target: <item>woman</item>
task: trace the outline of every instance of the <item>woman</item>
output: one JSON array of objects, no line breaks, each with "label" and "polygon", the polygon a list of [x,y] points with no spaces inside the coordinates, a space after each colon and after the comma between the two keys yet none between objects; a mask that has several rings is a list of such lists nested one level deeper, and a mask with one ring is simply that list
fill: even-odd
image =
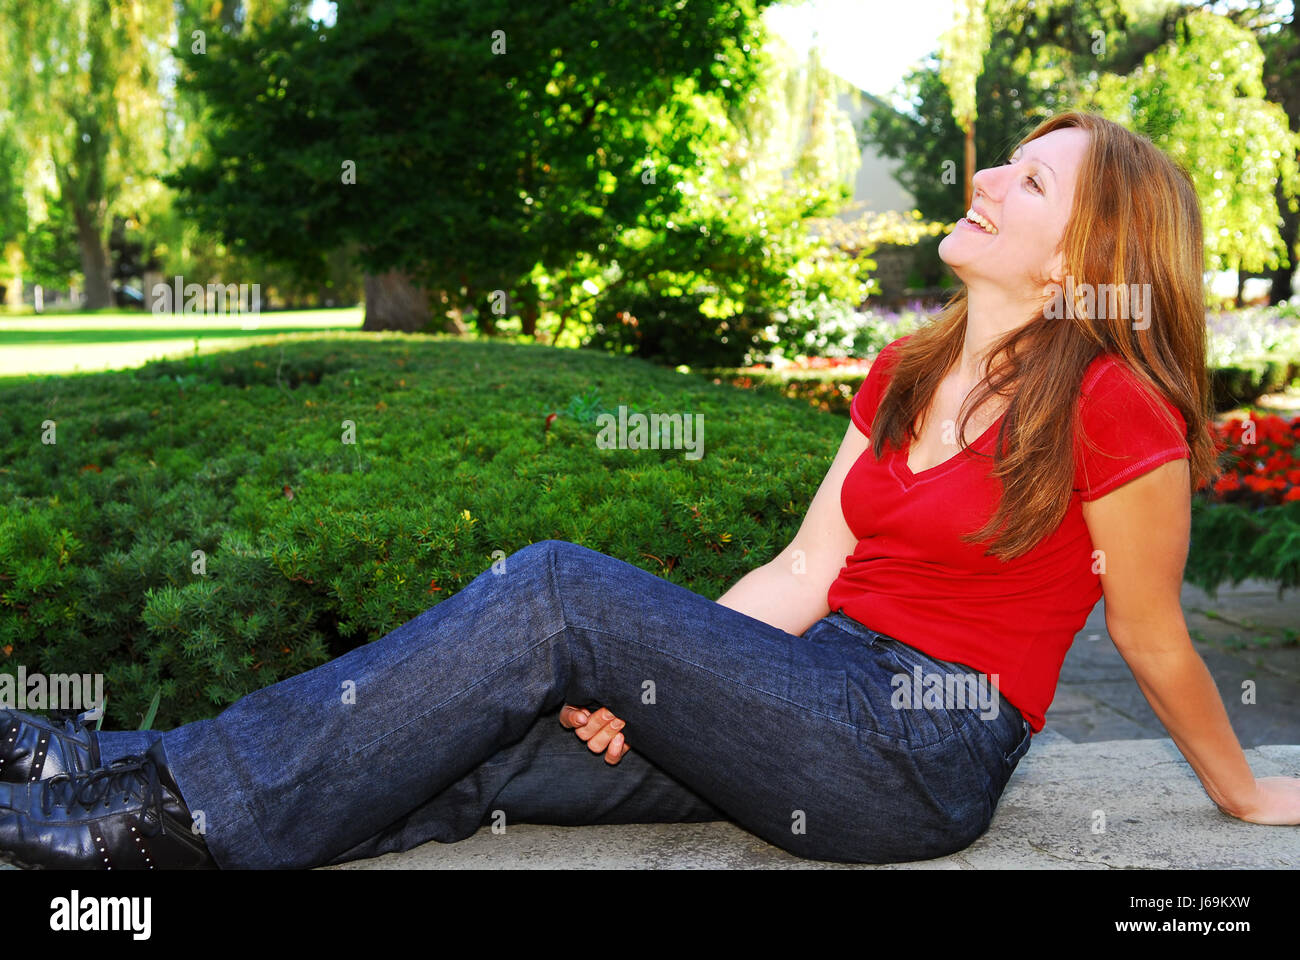
[{"label": "woman", "polygon": [[793,542],[714,602],[620,561],[560,540],[531,544],[381,640],[243,698],[215,718],[160,734],[102,733],[5,716],[0,850],[19,865],[309,867],[470,836],[483,824],[732,820],[801,857],[877,863],[935,858],[962,849],[986,831],[1005,784],[1043,722],[1066,649],[1103,593],[1109,631],[1154,709],[1221,811],[1255,823],[1300,824],[1300,779],[1253,778],[1208,672],[1190,645],[1179,602],[1193,486],[1214,473],[1205,370],[1200,213],[1189,178],[1148,142],[1097,116],[1069,112],[1042,123],[1003,165],[976,174],[973,208],[939,248],[965,287],[933,324],[888,346],[853,401],[851,426]]}]

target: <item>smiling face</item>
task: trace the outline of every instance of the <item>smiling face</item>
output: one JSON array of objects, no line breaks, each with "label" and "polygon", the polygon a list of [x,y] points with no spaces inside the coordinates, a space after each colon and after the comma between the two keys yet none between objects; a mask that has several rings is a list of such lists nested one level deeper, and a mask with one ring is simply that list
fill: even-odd
[{"label": "smiling face", "polygon": [[1059,128],[1029,142],[1015,151],[1005,165],[979,170],[973,178],[974,191],[972,209],[992,224],[995,232],[987,231],[970,219],[964,217],[938,247],[941,257],[967,285],[982,283],[996,285],[1015,295],[1034,295],[1042,291],[1044,277],[1062,282],[1062,259],[1059,246],[1072,209],[1076,181],[1086,155],[1090,134],[1079,128]]}]

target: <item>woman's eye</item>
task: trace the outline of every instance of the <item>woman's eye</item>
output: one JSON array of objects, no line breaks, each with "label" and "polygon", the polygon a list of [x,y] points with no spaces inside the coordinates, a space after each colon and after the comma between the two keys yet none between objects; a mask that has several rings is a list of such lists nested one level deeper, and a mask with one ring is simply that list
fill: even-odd
[{"label": "woman's eye", "polygon": [[1033,186],[1036,192],[1042,193],[1042,189],[1038,185],[1031,177],[1025,177],[1026,182]]}]

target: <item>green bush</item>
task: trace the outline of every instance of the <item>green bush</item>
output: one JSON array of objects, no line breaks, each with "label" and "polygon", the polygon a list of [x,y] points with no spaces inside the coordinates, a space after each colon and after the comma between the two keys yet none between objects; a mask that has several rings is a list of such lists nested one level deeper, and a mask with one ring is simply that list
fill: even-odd
[{"label": "green bush", "polygon": [[[633,360],[539,346],[343,334],[324,339],[148,365],[137,371],[0,384],[0,600],[0,670],[105,674],[107,729],[139,727],[159,691],[159,729],[210,716],[244,694],[378,638],[458,590],[504,555],[544,538],[568,539],[627,561],[706,596],[717,597],[745,573],[771,559],[792,537],[843,435],[844,421],[777,397],[765,398]],[[616,411],[620,404],[645,412],[704,414],[704,457],[689,461],[682,450],[599,450],[594,411]],[[41,443],[46,420],[55,421],[55,444]],[[344,420],[355,423],[355,444],[342,443]]]},{"label": "green bush", "polygon": [[1276,581],[1280,599],[1285,589],[1300,586],[1300,501],[1256,508],[1233,504],[1213,504],[1199,497],[1193,499],[1191,545],[1183,578],[1213,594],[1224,581],[1236,584],[1248,578]]},{"label": "green bush", "polygon": [[769,321],[766,315],[753,313],[721,319],[708,316],[700,309],[709,296],[700,293],[676,295],[639,292],[617,301],[617,309],[610,308],[597,315],[586,346],[622,354],[630,354],[668,366],[699,363],[714,366],[736,365],[743,362],[747,353],[760,345],[760,333]]}]

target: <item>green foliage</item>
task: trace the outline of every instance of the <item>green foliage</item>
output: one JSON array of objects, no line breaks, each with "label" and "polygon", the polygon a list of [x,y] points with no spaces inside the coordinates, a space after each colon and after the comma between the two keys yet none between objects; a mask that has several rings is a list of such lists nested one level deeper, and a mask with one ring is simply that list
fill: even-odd
[{"label": "green foliage", "polygon": [[569,404],[564,408],[563,415],[581,424],[595,423],[602,414],[610,413],[600,398],[599,391],[594,387],[590,387],[581,394],[575,394],[570,400]]},{"label": "green foliage", "polygon": [[1283,107],[1266,99],[1263,78],[1264,56],[1252,33],[1217,15],[1196,11],[1181,21],[1177,38],[1157,48],[1131,76],[1103,75],[1093,101],[1106,115],[1143,134],[1189,170],[1201,201],[1207,269],[1275,269],[1286,250],[1275,225],[1281,220],[1275,188],[1280,183],[1286,197],[1300,194],[1300,168],[1297,164],[1300,136],[1291,130]]},{"label": "green foliage", "polygon": [[[205,225],[243,248],[318,275],[325,252],[349,245],[366,271],[402,270],[432,289],[447,291],[453,306],[482,310],[492,290],[518,291],[535,265],[559,270],[582,252],[608,246],[648,208],[678,206],[672,170],[695,162],[687,136],[664,138],[654,128],[673,114],[683,82],[704,93],[739,100],[753,84],[742,46],[757,38],[756,14],[770,0],[719,0],[666,7],[621,0],[547,1],[522,5],[504,0],[393,0],[382,4],[340,4],[333,28],[284,15],[237,36],[211,35],[207,54],[183,53],[188,89],[200,90],[211,117],[211,149],[169,181],[183,191],[185,207]],[[345,182],[345,164],[355,165],[355,183]],[[662,174],[649,182],[641,174],[650,165]]]},{"label": "green foliage", "polygon": [[609,323],[597,322],[593,327],[589,345],[625,354],[632,354],[671,366],[696,363],[708,366],[739,365],[760,337],[762,319],[753,312],[729,319],[711,318],[700,310],[707,295],[668,295],[644,293],[621,299],[622,307]]},{"label": "green foliage", "polygon": [[156,692],[151,702],[139,729],[142,730],[149,730],[155,718],[161,702],[161,690]]},{"label": "green foliage", "polygon": [[[0,252],[8,243],[20,239],[26,227],[26,206],[22,185],[22,171],[26,165],[19,139],[11,123],[0,117]],[[0,264],[0,271],[5,268],[6,264]]]},{"label": "green foliage", "polygon": [[47,194],[45,200],[46,217],[24,225],[26,230],[21,236],[21,247],[27,270],[25,280],[59,289],[68,286],[71,279],[80,272],[81,264],[77,238],[77,228],[69,208],[55,197]]},{"label": "green foliage", "polygon": [[[757,13],[769,0],[719,0],[667,8],[621,2],[541,3],[525,10],[501,0],[453,0],[437,5],[401,0],[373,8],[343,7],[333,28],[281,16],[262,30],[219,40],[219,52],[184,56],[189,72],[186,89],[200,92],[209,110],[212,147],[167,181],[181,190],[185,210],[244,255],[283,262],[307,276],[319,276],[325,252],[346,246],[366,271],[400,270],[488,329],[538,331],[670,363],[697,361],[701,351],[718,350],[715,362],[738,362],[806,332],[776,313],[800,301],[858,304],[868,292],[866,250],[849,255],[809,234],[806,219],[838,211],[860,160],[853,129],[835,102],[845,86],[813,60],[805,63],[762,35]],[[489,303],[495,291],[505,292],[510,315],[498,318]],[[644,315],[641,332],[625,330],[621,315]],[[355,183],[346,182],[344,165],[355,165]]]},{"label": "green foliage", "polygon": [[107,240],[114,213],[133,216],[156,200],[159,184],[152,174],[163,166],[167,132],[159,60],[175,21],[172,0],[63,0],[53,7],[43,0],[0,0],[0,102],[12,113],[30,181],[43,184],[51,171],[57,183],[57,205],[67,209],[60,215],[80,225],[77,239],[98,266],[84,282],[90,306],[108,306]]},{"label": "green foliage", "polygon": [[1236,504],[1211,504],[1199,497],[1193,499],[1191,544],[1184,576],[1186,581],[1200,587],[1213,595],[1219,585],[1226,581],[1234,585],[1249,577],[1277,581],[1280,600],[1283,590],[1300,585],[1300,501],[1253,509]]},{"label": "green foliage", "polygon": [[[844,422],[779,398],[765,399],[638,361],[539,346],[344,336],[152,364],[133,372],[44,379],[0,387],[0,500],[0,660],[46,672],[104,673],[110,728],[137,728],[158,693],[156,725],[163,728],[209,716],[246,693],[374,640],[454,593],[490,566],[495,549],[510,553],[542,538],[568,539],[611,554],[710,597],[720,595],[745,573],[772,558],[792,538],[843,434]],[[563,412],[545,429],[546,414],[566,408],[576,414],[627,407],[705,415],[708,442],[701,460],[686,460],[682,450],[599,450],[596,425]],[[40,442],[45,420],[56,421],[56,444]],[[342,443],[344,419],[356,424],[355,444]]]},{"label": "green foliage", "polygon": [[956,6],[958,14],[956,22],[941,38],[940,76],[953,103],[953,118],[961,130],[966,131],[977,118],[976,80],[983,69],[983,53],[989,42],[990,30],[983,0],[961,0]]}]

